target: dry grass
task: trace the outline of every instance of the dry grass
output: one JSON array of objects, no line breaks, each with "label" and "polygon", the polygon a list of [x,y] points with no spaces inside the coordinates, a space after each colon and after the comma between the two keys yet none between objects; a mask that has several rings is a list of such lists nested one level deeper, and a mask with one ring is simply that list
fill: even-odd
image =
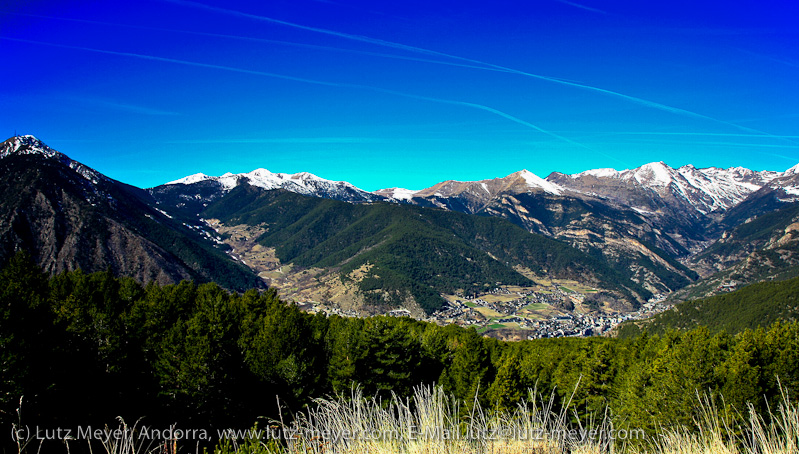
[{"label": "dry grass", "polygon": [[468,411],[439,388],[422,387],[417,389],[413,397],[404,401],[395,399],[388,403],[365,398],[356,389],[347,399],[319,400],[316,407],[303,414],[287,431],[292,434],[286,452],[292,454],[304,453],[389,454],[455,453],[462,454],[551,454],[569,452],[573,454],[614,453],[610,439],[605,436],[610,431],[609,418],[599,418],[598,424],[587,427],[573,427],[568,424],[569,416],[565,411],[556,412],[552,405],[553,399],[536,402],[533,397],[511,412],[488,412],[475,402]]},{"label": "dry grass", "polygon": [[[393,399],[388,402],[367,398],[356,388],[350,395],[332,399],[321,399],[290,423],[278,421],[269,429],[255,432],[247,439],[224,439],[212,452],[218,454],[567,454],[799,454],[799,411],[784,393],[781,405],[766,415],[759,415],[750,404],[747,414],[730,414],[720,411],[715,401],[700,397],[701,413],[697,432],[681,428],[664,428],[650,436],[622,424],[608,412],[594,416],[585,424],[573,423],[568,405],[564,408],[555,408],[553,395],[546,399],[533,393],[513,411],[488,411],[475,402],[466,408],[439,388],[419,387],[410,399]],[[121,419],[119,429],[131,434],[131,440],[119,439],[103,444],[104,451],[109,454],[198,452],[197,448],[170,440],[144,445],[133,437],[137,427],[129,427]]]},{"label": "dry grass", "polygon": [[357,390],[346,398],[317,401],[317,405],[302,415],[288,430],[293,434],[284,452],[288,454],[312,453],[361,454],[563,454],[799,454],[799,413],[796,406],[783,394],[783,402],[768,416],[759,415],[751,405],[747,414],[724,414],[711,399],[699,398],[702,409],[698,432],[685,429],[662,429],[652,436],[620,424],[608,413],[597,415],[584,425],[572,423],[567,410],[553,408],[554,398],[542,399],[534,393],[513,411],[485,411],[476,402],[468,413],[438,388],[422,388],[416,390],[412,399],[387,403],[365,398]]},{"label": "dry grass", "polygon": [[799,454],[799,413],[796,405],[783,393],[782,400],[777,409],[765,416],[758,414],[753,405],[748,405],[748,414],[744,415],[722,413],[713,401],[705,397],[700,399],[702,412],[699,424],[700,432],[691,432],[684,429],[675,429],[661,430],[645,448],[629,449],[629,453],[677,454]]}]

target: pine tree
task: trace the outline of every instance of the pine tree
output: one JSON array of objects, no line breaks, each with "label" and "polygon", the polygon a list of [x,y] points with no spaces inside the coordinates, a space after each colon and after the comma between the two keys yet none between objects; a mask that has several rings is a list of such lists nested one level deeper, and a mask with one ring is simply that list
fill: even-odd
[{"label": "pine tree", "polygon": [[46,305],[49,293],[47,278],[27,252],[18,252],[0,272],[0,422],[6,422],[6,418],[14,414],[21,396],[36,393],[50,384],[41,382],[53,379],[46,371],[49,365],[52,335],[48,327],[52,325],[52,318]]},{"label": "pine tree", "polygon": [[[450,366],[443,373],[440,381],[445,391],[451,394],[465,403],[464,410],[468,410],[480,392],[484,394],[489,383],[489,374],[492,367],[489,354],[482,337],[474,329],[470,329],[457,339],[458,343]],[[481,403],[485,403],[485,399],[481,399]]]},{"label": "pine tree", "polygon": [[524,396],[525,389],[522,383],[521,373],[519,364],[520,359],[515,352],[508,351],[502,358],[501,365],[498,370],[496,378],[487,391],[488,398],[492,404],[496,409],[506,411],[512,410],[521,400]]},{"label": "pine tree", "polygon": [[409,396],[416,381],[416,373],[421,363],[421,345],[413,330],[409,329],[401,320],[389,317],[373,317],[366,321],[364,340],[366,350],[358,364],[360,369],[357,373],[358,381],[366,386],[366,390],[379,395],[392,391],[400,396]]}]

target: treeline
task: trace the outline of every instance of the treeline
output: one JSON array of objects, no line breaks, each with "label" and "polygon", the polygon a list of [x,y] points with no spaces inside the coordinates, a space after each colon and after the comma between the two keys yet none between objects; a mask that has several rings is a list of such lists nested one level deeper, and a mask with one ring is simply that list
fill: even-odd
[{"label": "treeline", "polygon": [[0,274],[0,417],[6,429],[14,422],[22,395],[22,424],[45,426],[105,425],[119,415],[132,422],[144,416],[144,424],[186,427],[249,427],[260,417],[282,417],[287,418],[317,397],[347,392],[356,384],[365,394],[389,398],[392,392],[407,397],[415,385],[437,383],[464,402],[464,412],[476,400],[486,407],[512,408],[531,388],[575,409],[575,419],[609,407],[635,426],[652,429],[657,425],[693,424],[696,413],[696,392],[724,396],[723,406],[742,411],[748,401],[763,409],[780,398],[780,384],[793,394],[799,383],[799,323],[783,324],[738,335],[712,334],[706,329],[629,339],[581,338],[506,343],[480,336],[475,330],[451,326],[443,327],[406,318],[374,317],[362,319],[308,314],[280,301],[273,291],[230,293],[213,284],[141,285],[129,278],[117,278],[107,272],[88,274],[76,271],[48,277],[25,255],[17,255]]}]

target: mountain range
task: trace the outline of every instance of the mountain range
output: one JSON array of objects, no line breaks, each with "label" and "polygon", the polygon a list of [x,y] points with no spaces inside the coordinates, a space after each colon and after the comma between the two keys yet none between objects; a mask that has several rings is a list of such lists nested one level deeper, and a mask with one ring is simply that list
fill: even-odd
[{"label": "mountain range", "polygon": [[[569,175],[556,172],[543,179],[524,169],[502,178],[472,182],[446,181],[417,192],[396,187],[368,193],[347,182],[327,180],[306,172],[294,174],[273,173],[264,169],[216,177],[198,174],[144,190],[118,182],[49,148],[33,136],[16,136],[0,144],[3,196],[0,202],[0,260],[21,249],[29,250],[48,272],[79,268],[89,271],[108,268],[143,281],[175,282],[181,279],[212,280],[233,289],[263,285],[261,277],[286,265],[314,277],[305,283],[319,286],[339,282],[354,306],[378,308],[411,306],[429,313],[442,304],[439,293],[468,291],[500,284],[524,284],[537,275],[578,279],[634,305],[656,294],[673,294],[682,289],[694,289],[693,297],[712,294],[719,286],[702,284],[736,277],[748,281],[789,277],[796,264],[792,251],[799,194],[799,164],[783,172],[685,166],[675,169],[659,161],[629,170],[597,169]],[[760,254],[758,271],[730,271],[754,254]],[[255,267],[255,252],[272,267]],[[231,247],[234,238],[247,239],[236,246]]]}]

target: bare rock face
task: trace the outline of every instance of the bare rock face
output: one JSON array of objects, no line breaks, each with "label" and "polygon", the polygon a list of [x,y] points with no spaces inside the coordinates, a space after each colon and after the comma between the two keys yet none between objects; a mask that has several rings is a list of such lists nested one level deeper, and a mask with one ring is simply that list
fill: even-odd
[{"label": "bare rock face", "polygon": [[[697,275],[672,258],[687,255],[690,251],[686,246],[701,242],[705,238],[684,240],[682,235],[673,237],[663,233],[664,222],[660,224],[646,211],[633,209],[617,200],[593,192],[580,190],[580,185],[570,188],[551,176],[545,180],[525,170],[501,178],[472,182],[446,181],[425,190],[413,192],[405,202],[474,214],[503,217],[531,232],[555,238],[594,256],[600,256],[617,270],[652,293],[668,292],[690,283]],[[626,182],[611,180],[607,183],[611,187],[626,188]],[[640,194],[629,190],[630,197],[642,196],[648,203],[652,197],[647,193]],[[588,180],[597,178],[589,175]]]},{"label": "bare rock face", "polygon": [[799,203],[789,203],[774,211],[752,218],[725,233],[718,241],[701,253],[690,258],[688,264],[703,273],[704,279],[676,292],[671,298],[675,300],[705,297],[737,289],[747,284],[764,281],[780,280],[793,277],[799,274]]},{"label": "bare rock face", "polygon": [[[741,168],[698,168],[688,165],[675,169],[659,161],[630,170],[596,169],[570,175],[554,172],[545,179],[525,170],[500,178],[467,182],[449,180],[419,191],[394,188],[369,193],[346,182],[326,180],[308,173],[282,174],[260,169],[244,174],[227,174],[214,178],[199,173],[145,191],[120,183],[54,150],[32,136],[16,136],[0,145],[0,262],[22,248],[29,251],[47,271],[54,273],[78,268],[88,271],[111,269],[115,274],[131,276],[142,282],[172,283],[185,279],[217,282],[233,290],[262,286],[263,282],[245,263],[247,251],[233,251],[211,224],[201,219],[211,206],[230,203],[227,197],[243,187],[279,191],[360,204],[383,201],[430,207],[476,215],[504,218],[533,233],[544,235],[576,248],[596,266],[609,265],[623,285],[633,284],[650,293],[667,293],[685,287],[702,277],[737,266],[742,277],[776,276],[796,261],[797,220],[780,211],[799,202],[799,165],[784,172],[759,172]],[[227,206],[228,213],[246,207]],[[558,264],[557,257],[547,257],[551,265]]]},{"label": "bare rock face", "polygon": [[[446,181],[420,191],[394,189],[377,192],[403,202],[475,214],[504,217],[532,232],[560,239],[586,252],[598,254],[654,293],[669,292],[684,286],[710,269],[691,259],[712,244],[728,229],[751,217],[770,212],[799,197],[799,165],[785,172],[755,171],[739,167],[726,169],[712,167],[701,169],[688,165],[675,169],[662,162],[653,162],[632,170],[597,169],[569,175],[556,172],[543,179],[525,170],[500,178],[472,182]],[[716,257],[713,265],[728,266],[743,258],[758,247],[752,245],[723,257]]]},{"label": "bare rock face", "polygon": [[572,175],[553,173],[547,179],[575,191],[606,197],[626,206],[655,213],[664,209],[672,214],[679,210],[685,211],[687,215],[706,215],[716,212],[722,212],[738,204],[751,194],[782,174],[768,171],[758,172],[739,167],[723,169],[713,167],[702,169],[689,165],[674,169],[662,162],[653,162],[632,170],[617,171],[612,169],[603,169],[591,170]]},{"label": "bare rock face", "polygon": [[242,287],[259,285],[260,280],[244,267],[234,263],[220,251],[165,212],[155,207],[145,192],[112,180],[50,148],[31,135],[12,138],[0,144],[0,249],[0,261],[5,261],[18,250],[27,250],[46,271],[53,273],[78,269],[90,272],[110,269],[114,274],[132,277],[141,282],[175,283],[185,279],[204,281],[213,280],[220,271],[229,271],[233,277],[226,283],[240,282]]}]

